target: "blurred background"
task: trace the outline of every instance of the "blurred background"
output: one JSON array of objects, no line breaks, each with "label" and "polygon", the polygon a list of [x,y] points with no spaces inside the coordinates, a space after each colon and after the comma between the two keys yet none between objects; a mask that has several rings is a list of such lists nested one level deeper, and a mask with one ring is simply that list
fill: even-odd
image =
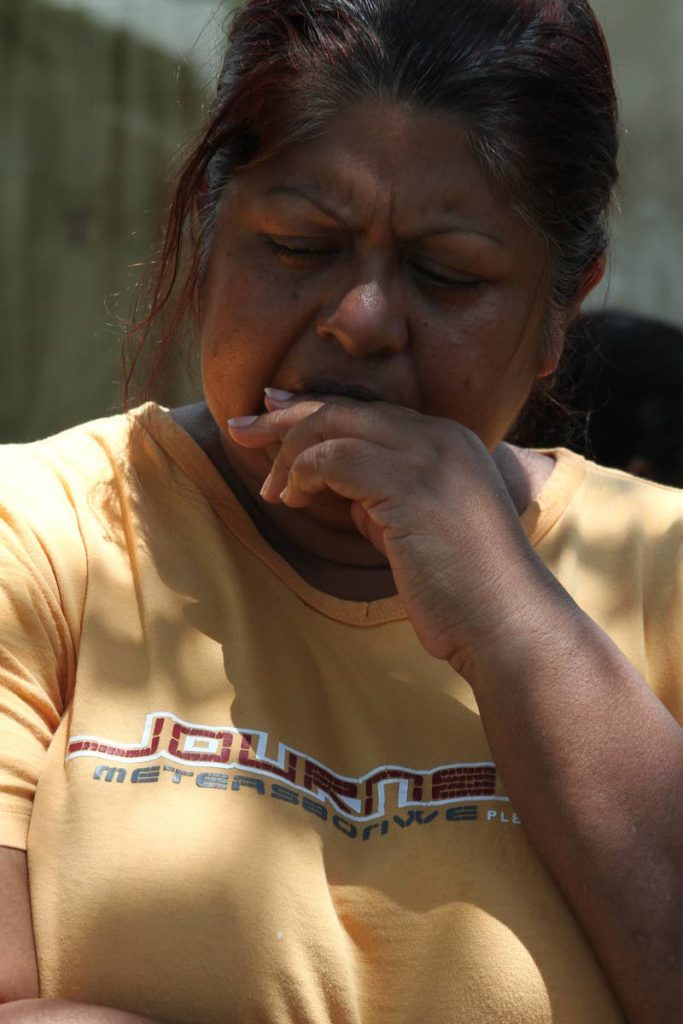
[{"label": "blurred background", "polygon": [[[204,108],[210,103],[225,23],[234,4],[215,0],[0,0],[0,110],[4,127],[0,155],[0,442],[31,440],[121,408],[120,342],[139,266],[151,257],[174,160],[200,125]],[[607,280],[590,302],[589,311],[619,310],[639,317],[638,330],[652,318],[665,330],[664,357],[659,344],[641,340],[668,378],[670,413],[679,424],[683,409],[682,337],[672,328],[683,327],[683,3],[679,0],[593,0],[610,44],[622,108],[621,207],[615,218],[611,265]],[[175,404],[194,397],[184,365],[171,367],[164,399]],[[619,348],[603,360],[620,378]],[[681,430],[670,422],[665,431],[676,436],[680,457]],[[636,371],[643,383],[642,359]],[[660,373],[650,374],[653,387]]]}]

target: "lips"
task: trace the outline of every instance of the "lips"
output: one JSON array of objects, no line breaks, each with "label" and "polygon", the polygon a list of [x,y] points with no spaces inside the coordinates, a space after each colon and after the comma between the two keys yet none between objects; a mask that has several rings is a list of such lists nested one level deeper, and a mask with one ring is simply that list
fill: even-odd
[{"label": "lips", "polygon": [[359,383],[345,382],[329,379],[317,378],[303,382],[302,386],[290,388],[295,393],[329,395],[338,395],[368,402],[375,401],[382,401],[381,396],[371,388]]}]

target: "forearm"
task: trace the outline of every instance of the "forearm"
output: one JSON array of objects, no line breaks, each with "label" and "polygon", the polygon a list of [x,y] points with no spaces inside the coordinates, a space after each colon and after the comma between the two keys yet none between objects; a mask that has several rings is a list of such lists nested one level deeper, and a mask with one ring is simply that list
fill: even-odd
[{"label": "forearm", "polygon": [[528,596],[517,592],[514,629],[501,630],[488,648],[484,645],[466,673],[476,696],[487,737],[507,791],[529,837],[581,923],[631,1024],[672,1024],[679,1020],[683,998],[683,819],[680,796],[683,789],[683,731],[604,632],[583,613],[556,583],[544,579]]},{"label": "forearm", "polygon": [[107,1007],[60,1000],[40,999],[27,999],[0,1005],[0,1024],[161,1024],[151,1018]]}]

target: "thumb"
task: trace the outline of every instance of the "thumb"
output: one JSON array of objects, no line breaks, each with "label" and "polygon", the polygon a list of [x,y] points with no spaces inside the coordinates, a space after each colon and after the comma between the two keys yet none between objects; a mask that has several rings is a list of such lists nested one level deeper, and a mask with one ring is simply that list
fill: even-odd
[{"label": "thumb", "polygon": [[386,557],[388,558],[383,539],[384,528],[373,520],[361,501],[357,500],[353,500],[351,504],[351,514],[352,522],[360,534],[368,540]]}]

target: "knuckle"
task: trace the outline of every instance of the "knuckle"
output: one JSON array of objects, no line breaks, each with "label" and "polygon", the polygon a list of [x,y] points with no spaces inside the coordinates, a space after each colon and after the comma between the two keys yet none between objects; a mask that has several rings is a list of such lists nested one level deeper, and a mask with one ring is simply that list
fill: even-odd
[{"label": "knuckle", "polygon": [[317,426],[319,430],[324,431],[330,427],[336,416],[336,412],[334,403],[326,403],[319,408],[315,414],[317,421]]},{"label": "knuckle", "polygon": [[325,479],[333,452],[334,441],[325,440],[299,453],[291,465],[289,475],[293,482],[301,484],[307,479],[316,478]]},{"label": "knuckle", "polygon": [[330,440],[324,440],[314,449],[315,467],[318,472],[323,475],[333,455],[334,442]]}]

